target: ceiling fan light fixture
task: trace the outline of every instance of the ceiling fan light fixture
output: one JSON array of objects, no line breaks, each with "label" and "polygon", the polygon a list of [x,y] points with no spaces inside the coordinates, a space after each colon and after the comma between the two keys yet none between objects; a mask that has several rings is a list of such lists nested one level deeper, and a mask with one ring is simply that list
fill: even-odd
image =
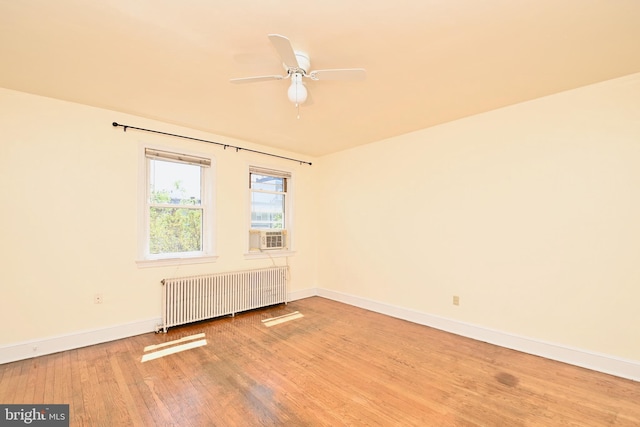
[{"label": "ceiling fan light fixture", "polygon": [[267,75],[230,79],[231,83],[244,83],[259,82],[269,80],[276,80],[291,79],[291,84],[287,91],[288,99],[295,104],[299,113],[299,106],[307,101],[308,97],[307,89],[303,81],[304,78],[314,81],[325,80],[344,80],[349,81],[364,80],[366,75],[365,69],[361,68],[351,68],[311,70],[310,67],[311,63],[309,55],[305,52],[294,50],[290,41],[287,37],[277,34],[269,34],[268,37],[281,60],[286,73],[283,75]]},{"label": "ceiling fan light fixture", "polygon": [[289,100],[297,105],[302,104],[306,101],[308,95],[307,90],[305,86],[302,82],[302,74],[298,73],[294,73],[291,78],[292,81],[287,93]]}]

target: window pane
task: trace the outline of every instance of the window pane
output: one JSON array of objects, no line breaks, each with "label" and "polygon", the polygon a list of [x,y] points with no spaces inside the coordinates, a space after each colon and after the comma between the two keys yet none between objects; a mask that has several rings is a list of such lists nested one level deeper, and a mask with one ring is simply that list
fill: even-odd
[{"label": "window pane", "polygon": [[150,254],[202,251],[202,210],[197,208],[169,208],[151,207],[150,214]]},{"label": "window pane", "polygon": [[251,173],[251,188],[255,190],[261,190],[277,192],[285,192],[285,178],[280,177],[276,177]]},{"label": "window pane", "polygon": [[284,195],[280,194],[275,194],[252,192],[251,197],[252,213],[251,224],[251,228],[256,228],[261,229],[270,228],[283,229],[285,200]]},{"label": "window pane", "polygon": [[199,205],[201,204],[201,166],[158,160],[150,160],[150,186],[149,191],[151,203],[161,203]]}]

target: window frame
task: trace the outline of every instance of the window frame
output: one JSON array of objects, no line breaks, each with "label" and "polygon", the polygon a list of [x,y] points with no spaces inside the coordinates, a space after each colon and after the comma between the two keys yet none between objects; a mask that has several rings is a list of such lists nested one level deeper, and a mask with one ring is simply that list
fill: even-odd
[{"label": "window frame", "polygon": [[[246,227],[245,231],[246,241],[245,259],[283,257],[291,255],[295,253],[294,240],[294,203],[295,175],[290,169],[269,165],[264,165],[255,163],[247,164],[246,173],[246,178],[248,183],[246,193]],[[275,194],[284,194],[284,218],[282,230],[286,230],[287,238],[287,249],[270,249],[262,251],[251,251],[250,238],[250,233],[252,221],[252,195],[253,191],[261,191],[251,189],[251,173],[260,173],[267,175],[285,178],[287,181],[284,186],[286,191],[282,192],[272,192]],[[279,229],[262,229],[265,230],[281,230]]]},{"label": "window frame", "polygon": [[[216,214],[215,207],[215,157],[209,154],[172,147],[165,147],[153,144],[141,143],[139,152],[138,203],[138,219],[137,258],[136,262],[139,267],[148,267],[215,262],[218,258],[216,254],[215,223]],[[184,159],[198,159],[205,160],[209,165],[200,164],[201,170],[201,204],[202,216],[201,251],[175,253],[155,254],[150,254],[150,215],[151,207],[158,205],[150,202],[150,161],[155,159],[160,160],[157,156],[149,156],[146,151],[175,155],[174,159],[164,156],[161,160],[170,162],[195,164]],[[175,205],[170,207],[179,207],[182,205]]]}]

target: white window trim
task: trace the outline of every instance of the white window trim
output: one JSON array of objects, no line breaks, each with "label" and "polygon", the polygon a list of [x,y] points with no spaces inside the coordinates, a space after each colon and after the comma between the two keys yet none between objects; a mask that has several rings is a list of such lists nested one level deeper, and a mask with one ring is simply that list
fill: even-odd
[{"label": "white window trim", "polygon": [[263,252],[246,252],[244,255],[244,260],[263,259],[277,258],[288,257],[294,255],[297,251],[287,250],[271,250]]},{"label": "white window trim", "polygon": [[251,190],[245,183],[245,213],[246,211],[244,237],[245,235],[245,248],[244,259],[248,260],[255,259],[264,259],[286,257],[291,256],[295,254],[294,223],[295,214],[294,210],[295,188],[295,175],[293,171],[288,169],[271,165],[267,165],[255,163],[248,163],[246,167],[245,180],[244,182],[247,183],[252,170],[261,170],[266,173],[271,172],[280,172],[288,175],[287,190],[285,200],[285,222],[284,227],[287,231],[288,249],[278,250],[272,249],[259,252],[253,251],[249,251],[249,233],[251,221]]},{"label": "white window trim", "polygon": [[[138,205],[137,256],[136,263],[139,268],[156,267],[191,264],[208,263],[215,262],[218,257],[216,253],[216,237],[215,233],[216,227],[215,192],[216,166],[215,159],[212,155],[199,152],[194,152],[173,147],[167,147],[141,142],[139,146],[138,173]],[[210,161],[210,167],[203,167],[203,182],[209,185],[204,185],[204,193],[202,202],[203,210],[203,252],[196,253],[173,254],[169,256],[151,256],[148,252],[149,230],[149,220],[147,200],[148,182],[148,167],[146,149],[175,153],[206,159]]]}]

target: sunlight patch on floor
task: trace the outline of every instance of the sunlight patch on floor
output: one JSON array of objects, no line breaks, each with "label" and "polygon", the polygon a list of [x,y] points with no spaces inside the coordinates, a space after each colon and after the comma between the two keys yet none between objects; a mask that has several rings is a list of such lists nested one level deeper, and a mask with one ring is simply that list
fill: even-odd
[{"label": "sunlight patch on floor", "polygon": [[201,333],[197,334],[188,336],[175,340],[160,344],[155,345],[151,345],[144,348],[144,352],[155,350],[159,348],[160,348],[173,345],[182,342],[189,341],[205,337],[205,333]]},{"label": "sunlight patch on floor", "polygon": [[[151,353],[144,354],[141,359],[141,362],[145,362],[166,356],[172,354],[207,345],[204,332],[164,343],[155,345],[151,345],[144,348],[144,353],[151,351]],[[187,342],[185,344],[175,345],[183,342]],[[161,349],[164,347],[170,347],[168,348]]]},{"label": "sunlight patch on floor", "polygon": [[280,316],[262,320],[263,324],[267,327],[269,327],[286,322],[304,317],[300,312],[296,311],[295,312]]}]

